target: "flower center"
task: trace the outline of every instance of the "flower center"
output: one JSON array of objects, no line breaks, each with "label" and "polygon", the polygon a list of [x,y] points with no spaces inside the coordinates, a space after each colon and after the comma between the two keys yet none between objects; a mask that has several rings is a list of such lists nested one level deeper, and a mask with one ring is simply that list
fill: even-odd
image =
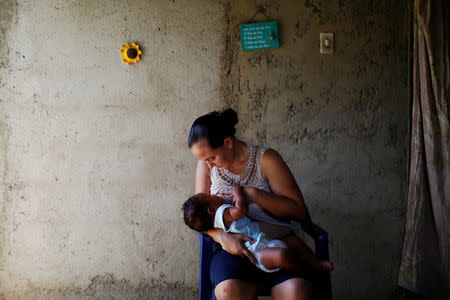
[{"label": "flower center", "polygon": [[138,53],[137,50],[133,48],[129,48],[127,51],[127,56],[131,59],[132,59],[136,58]]}]

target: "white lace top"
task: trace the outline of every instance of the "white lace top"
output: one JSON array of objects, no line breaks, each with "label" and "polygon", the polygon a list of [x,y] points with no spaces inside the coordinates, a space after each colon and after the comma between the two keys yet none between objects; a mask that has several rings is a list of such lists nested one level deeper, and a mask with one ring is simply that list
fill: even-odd
[{"label": "white lace top", "polygon": [[[240,174],[234,174],[227,170],[215,167],[211,168],[211,173],[210,177],[211,181],[210,194],[216,194],[222,191],[227,190],[235,186],[254,187],[261,189],[267,192],[271,192],[269,185],[262,177],[262,157],[267,148],[261,147],[245,142],[249,149],[249,153],[246,165],[243,172]],[[280,232],[286,232],[286,227],[292,230],[296,227],[287,222],[275,219],[256,203],[250,203],[249,206],[248,216],[263,223],[278,225],[269,227],[262,225],[263,231],[269,234],[276,232],[275,236],[284,235]],[[276,227],[283,226],[283,229]]]}]

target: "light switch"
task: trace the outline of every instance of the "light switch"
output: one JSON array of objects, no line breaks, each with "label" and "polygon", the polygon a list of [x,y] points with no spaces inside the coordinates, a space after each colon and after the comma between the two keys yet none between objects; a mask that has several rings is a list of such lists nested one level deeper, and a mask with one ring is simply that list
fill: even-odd
[{"label": "light switch", "polygon": [[323,54],[330,54],[334,53],[334,33],[320,33],[320,53]]}]

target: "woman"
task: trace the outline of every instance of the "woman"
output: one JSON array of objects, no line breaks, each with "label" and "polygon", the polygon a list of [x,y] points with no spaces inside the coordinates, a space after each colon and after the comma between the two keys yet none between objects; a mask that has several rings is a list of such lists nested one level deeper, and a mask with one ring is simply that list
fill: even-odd
[{"label": "woman", "polygon": [[[275,150],[258,147],[235,138],[235,126],[238,121],[237,113],[230,108],[220,113],[213,112],[196,119],[191,127],[188,144],[193,155],[199,159],[196,172],[195,193],[217,194],[234,186],[243,186],[252,199],[258,199],[250,205],[248,215],[257,221],[264,232],[275,238],[285,237],[294,234],[292,226],[288,220],[301,220],[306,216],[307,211],[302,194],[290,170],[282,158]],[[254,257],[242,243],[250,238],[237,234],[229,234],[220,229],[213,229],[205,233],[222,245],[223,250],[219,250],[212,258],[210,274],[217,299],[256,299],[257,284],[263,284],[271,288],[272,299],[298,299],[305,300],[310,298],[311,284],[298,272],[283,270],[272,273],[265,273],[256,268],[249,260],[254,261]],[[303,244],[305,251],[312,251]]]}]

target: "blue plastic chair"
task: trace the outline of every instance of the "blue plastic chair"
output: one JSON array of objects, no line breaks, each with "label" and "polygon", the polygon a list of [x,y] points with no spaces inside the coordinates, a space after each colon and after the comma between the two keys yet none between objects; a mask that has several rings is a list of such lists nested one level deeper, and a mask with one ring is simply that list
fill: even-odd
[{"label": "blue plastic chair", "polygon": [[[214,252],[221,246],[208,236],[199,233],[200,243],[200,263],[199,286],[199,300],[216,300],[210,279],[209,273],[211,260]],[[315,245],[315,253],[318,258],[322,260],[329,260],[328,240],[328,236],[327,232],[317,225],[312,222],[309,213],[303,222],[301,222],[302,230],[314,239]],[[313,285],[313,300],[332,300],[331,281],[330,273],[324,273],[319,275],[319,277],[316,276],[312,283]],[[270,290],[262,287],[258,289],[258,296],[263,296],[270,295]]]}]

